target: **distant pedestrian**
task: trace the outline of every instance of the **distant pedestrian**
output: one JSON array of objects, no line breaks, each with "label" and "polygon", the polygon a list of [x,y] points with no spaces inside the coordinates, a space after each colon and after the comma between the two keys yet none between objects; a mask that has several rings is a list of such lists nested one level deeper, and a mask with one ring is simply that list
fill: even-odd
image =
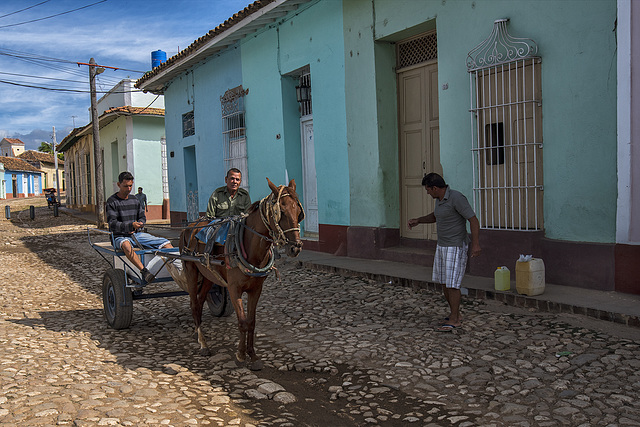
[{"label": "distant pedestrian", "polygon": [[439,174],[429,173],[422,179],[422,184],[429,195],[436,200],[434,212],[422,217],[409,219],[408,225],[410,229],[421,223],[436,223],[438,237],[433,269],[432,281],[443,285],[443,292],[450,307],[450,314],[436,330],[441,331],[450,331],[461,326],[462,318],[459,311],[461,297],[460,286],[466,269],[469,244],[469,238],[466,227],[466,222],[470,222],[471,234],[471,257],[478,256],[481,251],[479,240],[479,222],[466,197],[461,193],[450,188]]},{"label": "distant pedestrian", "polygon": [[141,205],[145,210],[145,212],[148,212],[147,197],[142,191],[143,191],[143,187],[138,187],[138,193],[134,195],[137,198]]}]

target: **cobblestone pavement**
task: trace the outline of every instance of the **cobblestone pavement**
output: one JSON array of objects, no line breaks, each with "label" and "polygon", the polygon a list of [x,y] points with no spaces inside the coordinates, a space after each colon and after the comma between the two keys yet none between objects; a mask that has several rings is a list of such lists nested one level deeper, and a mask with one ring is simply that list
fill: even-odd
[{"label": "cobblestone pavement", "polygon": [[[102,314],[101,283],[107,264],[87,245],[86,224],[63,214],[56,218],[39,200],[34,221],[24,208],[36,201],[7,201],[12,207],[11,221],[0,220],[0,284],[0,425],[61,425],[366,426],[615,426],[640,425],[640,330],[572,315],[541,313],[475,300],[464,300],[463,327],[449,333],[436,332],[434,327],[446,314],[442,296],[362,279],[308,270],[294,260],[280,261],[281,281],[272,276],[266,284],[258,311],[257,348],[266,365],[259,373],[236,367],[231,358],[237,342],[236,317],[215,318],[206,312],[203,321],[213,356],[198,356],[187,296],[135,301],[132,327],[118,332],[107,327]],[[176,288],[171,285],[156,285],[157,290]]]}]

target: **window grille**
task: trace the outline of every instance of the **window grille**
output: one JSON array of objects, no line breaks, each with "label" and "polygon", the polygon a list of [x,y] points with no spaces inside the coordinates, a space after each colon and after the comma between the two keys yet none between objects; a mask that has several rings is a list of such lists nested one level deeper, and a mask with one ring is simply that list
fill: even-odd
[{"label": "window grille", "polygon": [[85,169],[86,177],[85,181],[86,185],[87,203],[87,204],[91,204],[92,200],[92,194],[91,167],[90,154],[86,153],[88,154],[85,154]]},{"label": "window grille", "polygon": [[199,216],[199,212],[198,191],[189,191],[187,195],[187,221],[192,222],[198,219],[200,215]]},{"label": "window grille", "polygon": [[300,111],[301,117],[312,115],[312,110],[311,89],[311,77],[308,71],[304,73],[299,77],[299,87],[308,87],[308,99],[300,102]]},{"label": "window grille", "polygon": [[226,171],[232,168],[236,168],[240,170],[242,174],[242,188],[248,189],[249,178],[248,173],[246,131],[244,101],[244,97],[248,94],[248,89],[244,91],[241,85],[240,86],[227,90],[224,95],[220,97],[222,112],[222,123],[224,155],[225,167]]},{"label": "window grille", "polygon": [[435,31],[400,42],[397,46],[397,68],[399,69],[437,59],[437,35]]},{"label": "window grille", "polygon": [[[76,168],[76,163],[71,160],[70,159],[69,181],[71,184],[69,189],[71,194],[71,205],[77,205],[77,191]],[[65,172],[66,174],[66,169]]]},{"label": "window grille", "polygon": [[182,115],[182,129],[183,137],[187,137],[195,134],[194,111],[192,111]]},{"label": "window grille", "polygon": [[77,193],[78,200],[78,204],[82,205],[86,204],[85,180],[86,176],[85,175],[84,154],[79,152],[76,156],[76,162],[78,166],[78,195]]},{"label": "window grille", "polygon": [[163,199],[169,199],[168,169],[167,158],[166,138],[162,136],[161,141],[161,151],[162,173],[162,179]]},{"label": "window grille", "polygon": [[468,54],[467,61],[470,83],[473,172],[474,184],[473,197],[474,207],[482,228],[517,230],[539,230],[543,228],[543,193],[541,87],[541,58],[537,56],[537,46],[533,40],[516,38],[509,35],[506,28],[507,19],[496,20],[491,35]]}]

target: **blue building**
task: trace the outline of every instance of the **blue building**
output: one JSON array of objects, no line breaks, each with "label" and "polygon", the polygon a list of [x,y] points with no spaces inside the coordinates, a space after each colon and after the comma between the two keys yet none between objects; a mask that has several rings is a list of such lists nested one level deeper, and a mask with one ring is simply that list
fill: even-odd
[{"label": "blue building", "polygon": [[41,181],[42,171],[32,166],[27,162],[21,159],[13,157],[4,157],[0,156],[0,163],[4,165],[3,184],[6,199],[37,196],[42,194],[42,183]]}]

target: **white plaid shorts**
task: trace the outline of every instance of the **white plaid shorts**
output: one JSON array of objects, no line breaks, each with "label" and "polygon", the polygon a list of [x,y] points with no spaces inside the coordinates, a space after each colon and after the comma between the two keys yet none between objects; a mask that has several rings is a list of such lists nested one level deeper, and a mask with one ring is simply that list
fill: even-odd
[{"label": "white plaid shorts", "polygon": [[445,284],[447,288],[452,288],[459,289],[466,269],[467,262],[468,244],[464,243],[462,247],[443,247],[438,245],[436,248],[433,270],[432,279],[435,283]]}]

